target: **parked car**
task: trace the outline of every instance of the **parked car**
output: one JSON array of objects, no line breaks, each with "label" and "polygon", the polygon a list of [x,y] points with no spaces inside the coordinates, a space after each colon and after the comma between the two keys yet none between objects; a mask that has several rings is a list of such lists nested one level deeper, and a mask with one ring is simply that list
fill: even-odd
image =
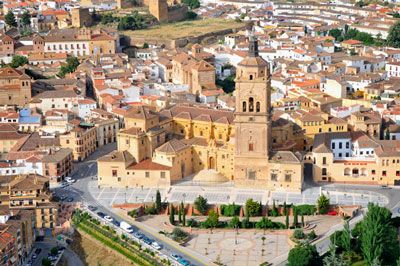
[{"label": "parked car", "polygon": [[112,222],[112,224],[113,224],[118,227],[120,227],[120,222],[114,219]]},{"label": "parked car", "polygon": [[162,249],[161,245],[160,245],[155,241],[150,245],[157,250],[161,250]]},{"label": "parked car", "polygon": [[63,201],[67,199],[67,196],[63,195],[61,195],[60,198],[61,201]]},{"label": "parked car", "polygon": [[74,199],[71,197],[70,196],[67,200],[67,202],[73,202]]},{"label": "parked car", "polygon": [[37,257],[37,255],[35,254],[32,255],[32,260],[35,260]]},{"label": "parked car", "polygon": [[120,224],[120,228],[129,233],[132,233],[133,231],[132,227],[131,226],[131,225],[124,221],[121,221]]},{"label": "parked car", "polygon": [[89,204],[88,208],[90,211],[94,211],[97,210],[97,207],[90,205]]},{"label": "parked car", "polygon": [[64,188],[69,186],[69,183],[65,182],[61,183],[61,186],[59,187]]},{"label": "parked car", "polygon": [[182,257],[176,254],[172,254],[171,256],[174,260],[179,261],[177,260],[182,259]]},{"label": "parked car", "polygon": [[112,222],[113,220],[113,218],[111,216],[107,215],[103,217],[105,218],[104,219],[109,222]]},{"label": "parked car", "polygon": [[76,182],[76,180],[70,177],[66,177],[65,180],[67,183],[72,183]]},{"label": "parked car", "polygon": [[101,218],[103,218],[107,215],[102,212],[97,212],[97,215]]},{"label": "parked car", "polygon": [[144,235],[142,233],[138,232],[134,232],[133,235],[135,237],[138,239],[143,239]]},{"label": "parked car", "polygon": [[41,248],[37,248],[35,251],[36,256],[37,255],[41,253],[42,249]]}]

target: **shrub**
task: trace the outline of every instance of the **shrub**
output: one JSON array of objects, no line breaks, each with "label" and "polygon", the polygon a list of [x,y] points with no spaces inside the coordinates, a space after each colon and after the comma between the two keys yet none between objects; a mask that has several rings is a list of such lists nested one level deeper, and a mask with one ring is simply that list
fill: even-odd
[{"label": "shrub", "polygon": [[317,203],[319,214],[327,214],[329,210],[330,201],[328,197],[327,197],[323,194],[318,198]]},{"label": "shrub", "polygon": [[199,195],[196,199],[194,203],[195,209],[201,213],[203,215],[205,215],[208,209],[208,206],[207,199]]},{"label": "shrub", "polygon": [[315,205],[305,204],[304,205],[300,205],[296,206],[297,211],[299,215],[312,215],[316,212],[316,208]]},{"label": "shrub", "polygon": [[251,228],[251,224],[252,225],[249,219],[248,218],[244,218],[241,222],[241,228]]},{"label": "shrub", "polygon": [[235,216],[230,220],[229,225],[229,227],[234,228],[239,228],[240,226],[240,221],[238,217],[236,216]]},{"label": "shrub", "polygon": [[314,240],[317,236],[314,230],[312,230],[307,236],[308,239],[310,240]]},{"label": "shrub", "polygon": [[189,219],[187,222],[187,226],[192,227],[198,227],[199,225],[197,221],[193,219]]},{"label": "shrub", "polygon": [[222,215],[224,216],[231,217],[235,216],[240,214],[240,208],[242,208],[238,205],[235,205],[235,203],[227,205],[222,205],[220,206]]},{"label": "shrub", "polygon": [[178,227],[175,227],[172,232],[171,235],[172,235],[172,239],[175,241],[179,242],[185,239],[189,236],[189,232],[188,234],[187,232],[183,230]]},{"label": "shrub", "polygon": [[144,211],[145,214],[148,215],[153,215],[158,213],[157,209],[155,205],[154,205],[150,207],[146,207]]},{"label": "shrub", "polygon": [[298,239],[304,239],[305,237],[305,235],[302,229],[296,229],[293,234],[293,238]]},{"label": "shrub", "polygon": [[55,256],[53,255],[56,255],[58,252],[58,248],[57,247],[53,247],[53,249],[52,247],[50,251],[51,255]]},{"label": "shrub", "polygon": [[245,205],[246,215],[251,217],[260,215],[261,211],[261,204],[258,202],[257,202],[250,198],[250,199],[247,200]]}]

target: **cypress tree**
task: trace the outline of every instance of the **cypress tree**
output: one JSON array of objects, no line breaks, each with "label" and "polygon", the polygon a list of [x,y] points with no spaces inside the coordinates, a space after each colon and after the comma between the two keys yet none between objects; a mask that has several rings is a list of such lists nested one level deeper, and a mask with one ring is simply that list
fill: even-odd
[{"label": "cypress tree", "polygon": [[297,208],[296,210],[295,206],[293,206],[293,226],[296,227],[297,227],[298,221],[298,217]]},{"label": "cypress tree", "polygon": [[157,213],[160,213],[162,208],[161,197],[160,191],[158,190],[157,189],[156,196],[156,202],[155,202]]},{"label": "cypress tree", "polygon": [[289,227],[289,213],[286,209],[286,206],[284,210],[286,217],[286,229],[290,228]]},{"label": "cypress tree", "polygon": [[175,217],[175,211],[173,206],[171,203],[170,208],[170,213],[169,220],[172,225],[176,224],[175,223],[175,219],[174,221]]}]

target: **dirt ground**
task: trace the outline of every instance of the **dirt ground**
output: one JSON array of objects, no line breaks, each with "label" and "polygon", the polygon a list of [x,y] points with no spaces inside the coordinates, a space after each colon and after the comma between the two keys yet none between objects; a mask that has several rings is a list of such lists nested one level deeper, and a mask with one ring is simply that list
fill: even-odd
[{"label": "dirt ground", "polygon": [[70,246],[72,250],[76,253],[85,264],[89,266],[100,266],[123,265],[136,265],[122,255],[104,246],[99,242],[87,234],[81,231],[75,231],[74,240]]}]

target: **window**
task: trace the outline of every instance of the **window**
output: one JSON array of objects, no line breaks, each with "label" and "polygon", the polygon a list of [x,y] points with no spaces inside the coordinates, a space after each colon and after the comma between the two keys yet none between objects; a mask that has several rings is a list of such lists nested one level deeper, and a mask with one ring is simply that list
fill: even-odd
[{"label": "window", "polygon": [[145,172],[145,177],[148,178],[150,177],[150,173],[149,172]]},{"label": "window", "polygon": [[325,166],[326,162],[326,157],[323,157],[323,162],[322,162]]},{"label": "window", "polygon": [[396,172],[396,176],[400,176],[400,171],[398,169]]},{"label": "window", "polygon": [[375,169],[374,171],[373,169],[371,172],[372,175],[375,175],[376,173]]},{"label": "window", "polygon": [[249,79],[252,80],[253,80],[253,75],[249,75]]},{"label": "window", "polygon": [[339,149],[342,149],[342,142],[339,142]]},{"label": "window", "polygon": [[349,157],[349,153],[346,153],[346,157]]},{"label": "window", "polygon": [[346,142],[346,148],[348,149],[350,145],[350,143],[348,142]]},{"label": "window", "polygon": [[285,174],[285,182],[291,182],[291,174]]},{"label": "window", "polygon": [[121,182],[121,178],[119,176],[118,178],[118,182]]},{"label": "window", "polygon": [[257,102],[256,105],[256,112],[260,112],[260,102]]},{"label": "window", "polygon": [[253,143],[249,143],[248,148],[249,146],[248,150],[250,151],[253,151],[254,149]]},{"label": "window", "polygon": [[126,139],[126,145],[129,145],[129,139]]},{"label": "window", "polygon": [[340,153],[339,152],[338,157],[342,157],[342,153]]},{"label": "window", "polygon": [[249,170],[248,173],[248,179],[253,180],[255,180],[256,176],[256,172],[252,170]]},{"label": "window", "polygon": [[327,169],[326,168],[322,168],[322,175],[325,175],[323,176],[327,175]]},{"label": "window", "polygon": [[278,175],[275,173],[271,173],[271,181],[277,181],[278,179]]},{"label": "window", "polygon": [[386,174],[386,171],[382,171],[382,176],[386,176],[387,172]]},{"label": "window", "polygon": [[112,175],[113,177],[117,177],[117,170],[112,170]]},{"label": "window", "polygon": [[66,141],[66,144],[69,144],[70,142],[70,140],[68,138]]},{"label": "window", "polygon": [[249,112],[253,112],[254,110],[254,101],[253,97],[250,97],[249,100]]},{"label": "window", "polygon": [[246,112],[246,111],[247,107],[246,109],[247,105],[246,101],[243,101],[242,106],[242,111],[245,112]]},{"label": "window", "polygon": [[336,143],[332,142],[331,147],[333,149],[335,149],[335,144]]},{"label": "window", "polygon": [[165,172],[161,172],[160,174],[160,178],[165,179],[166,177],[166,173]]}]

